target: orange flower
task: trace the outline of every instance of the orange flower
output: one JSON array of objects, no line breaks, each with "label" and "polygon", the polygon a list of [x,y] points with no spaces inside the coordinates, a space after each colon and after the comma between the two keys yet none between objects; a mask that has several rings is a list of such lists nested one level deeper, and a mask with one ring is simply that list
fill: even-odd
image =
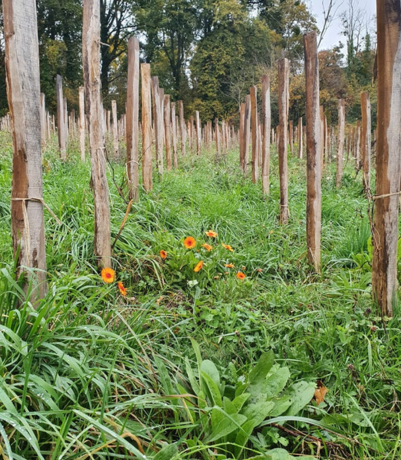
[{"label": "orange flower", "polygon": [[246,275],[244,273],[240,272],[238,272],[236,276],[237,276],[238,279],[242,280],[246,278]]},{"label": "orange flower", "polygon": [[109,284],[115,281],[115,272],[113,269],[109,268],[105,267],[107,268],[102,269],[101,274],[102,279],[105,283]]},{"label": "orange flower", "polygon": [[212,246],[210,246],[210,245],[206,243],[201,246],[204,247],[207,251],[211,251],[212,250]]},{"label": "orange flower", "polygon": [[208,237],[215,238],[218,236],[217,232],[215,232],[211,230],[207,231],[209,232],[205,232],[205,233]]},{"label": "orange flower", "polygon": [[195,272],[197,273],[198,272],[202,269],[203,265],[203,261],[201,261],[195,266],[194,271]]},{"label": "orange flower", "polygon": [[118,288],[122,296],[126,296],[127,295],[127,291],[122,282],[118,282],[117,285],[118,283]]},{"label": "orange flower", "polygon": [[185,238],[183,243],[185,247],[185,248],[190,249],[194,248],[196,245],[196,241],[192,236],[191,238],[190,236]]},{"label": "orange flower", "polygon": [[233,248],[229,245],[224,245],[226,244],[222,243],[222,246],[226,249],[232,252],[233,252]]},{"label": "orange flower", "polygon": [[163,250],[160,251],[160,256],[162,259],[166,259],[167,257],[167,252]]},{"label": "orange flower", "polygon": [[231,264],[225,264],[224,266],[228,268],[234,268],[234,264],[230,263]]}]

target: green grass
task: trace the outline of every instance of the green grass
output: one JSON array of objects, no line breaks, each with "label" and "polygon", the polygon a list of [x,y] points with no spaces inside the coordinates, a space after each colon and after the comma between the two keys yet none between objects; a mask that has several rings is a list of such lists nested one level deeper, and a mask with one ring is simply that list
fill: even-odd
[{"label": "green grass", "polygon": [[[135,203],[114,251],[113,267],[129,292],[125,299],[115,286],[102,283],[93,254],[93,202],[90,187],[90,163],[81,164],[74,143],[68,163],[58,161],[54,140],[44,155],[44,200],[63,223],[59,225],[45,210],[49,293],[35,311],[20,283],[14,282],[10,230],[11,147],[9,135],[0,132],[2,149],[0,155],[0,297],[0,457],[12,459],[97,459],[142,458],[142,449],[147,458],[217,459],[234,458],[290,458],[266,453],[279,447],[295,454],[313,455],[319,458],[392,459],[400,458],[400,319],[398,310],[393,318],[381,320],[371,300],[369,240],[370,227],[360,179],[348,165],[341,190],[335,188],[335,165],[330,165],[323,173],[322,238],[322,275],[315,275],[306,262],[305,223],[305,162],[289,157],[291,222],[285,227],[279,226],[279,191],[277,157],[273,151],[270,196],[264,200],[260,187],[240,175],[236,150],[217,163],[212,154],[180,159],[180,170],[166,173],[162,181],[155,177],[154,190]],[[235,388],[248,374],[264,351],[274,352],[276,366],[288,366],[290,374],[289,392],[302,382],[321,382],[329,389],[324,402],[317,407],[312,400],[291,420],[269,421],[254,429],[241,455],[228,434],[217,440],[210,435],[216,411],[206,390],[205,401],[212,405],[203,407],[200,400],[172,395],[195,394],[198,355],[215,363],[220,374],[219,389],[229,401]],[[124,189],[124,165],[113,165],[115,185],[109,176],[113,241],[127,210],[115,184]],[[196,250],[187,251],[181,243],[186,236],[193,236],[198,242]],[[210,240],[204,233],[211,228],[219,233],[217,241]],[[197,275],[192,269],[201,258],[206,263]],[[206,241],[214,246],[210,253],[200,246]],[[244,282],[235,278],[238,269],[246,274]],[[159,256],[160,249],[169,253],[165,262]],[[222,247],[221,242],[233,246],[233,253]],[[200,345],[197,357],[191,339]],[[232,262],[234,269],[224,267]]]}]

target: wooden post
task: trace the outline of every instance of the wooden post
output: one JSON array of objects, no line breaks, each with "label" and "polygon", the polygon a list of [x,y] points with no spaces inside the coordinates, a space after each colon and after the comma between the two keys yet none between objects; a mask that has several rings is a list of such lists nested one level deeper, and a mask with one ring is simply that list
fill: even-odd
[{"label": "wooden post", "polygon": [[270,92],[270,81],[268,75],[264,75],[262,78],[262,148],[262,191],[264,195],[269,195],[269,180],[270,158],[270,141],[271,119]]},{"label": "wooden post", "polygon": [[216,117],[215,122],[215,129],[216,147],[216,152],[217,160],[219,160],[221,153],[221,141],[220,134],[219,121]]},{"label": "wooden post", "polygon": [[361,124],[359,120],[357,122],[356,133],[355,152],[355,167],[358,172],[360,168],[361,167],[360,150],[360,144],[361,128]]},{"label": "wooden post", "polygon": [[303,132],[302,117],[300,117],[298,121],[298,155],[299,159],[302,159],[303,157]]},{"label": "wooden post", "polygon": [[141,64],[141,75],[142,83],[141,87],[142,101],[142,170],[143,186],[146,192],[153,189],[152,170],[152,138],[151,127],[152,123],[151,92],[151,75],[150,64],[145,64]]},{"label": "wooden post", "polygon": [[287,224],[289,217],[288,192],[288,175],[287,152],[287,131],[288,119],[289,97],[289,60],[285,58],[280,60],[278,64],[279,78],[279,114],[280,126],[279,153],[280,194],[280,224]]},{"label": "wooden post", "polygon": [[41,143],[42,149],[43,149],[46,143],[46,115],[45,98],[45,94],[41,93],[40,96],[40,110],[41,130]]},{"label": "wooden post", "polygon": [[84,93],[84,87],[82,86],[80,87],[79,88],[79,130],[80,144],[80,148],[81,160],[85,162],[85,111],[84,106],[85,102]]},{"label": "wooden post", "polygon": [[361,131],[361,154],[363,174],[363,184],[365,193],[370,193],[370,169],[371,147],[371,108],[369,94],[368,92],[362,92],[361,95],[362,126]]},{"label": "wooden post", "polygon": [[289,140],[290,152],[292,155],[293,151],[293,122],[291,119],[289,122]]},{"label": "wooden post", "polygon": [[196,125],[196,143],[197,155],[200,155],[201,149],[201,124],[200,120],[199,111],[196,111],[195,113]]},{"label": "wooden post", "polygon": [[244,155],[243,172],[245,176],[247,174],[249,159],[249,148],[251,133],[251,99],[250,95],[247,95],[245,101],[245,122],[244,131],[245,129],[244,136]]},{"label": "wooden post", "polygon": [[258,132],[257,113],[257,87],[253,85],[250,89],[251,107],[251,113],[252,135],[252,182],[257,184],[258,180],[258,148],[257,143],[258,135],[257,130]]},{"label": "wooden post", "polygon": [[244,130],[245,124],[245,103],[241,103],[240,106],[240,114],[239,135],[239,141],[240,161],[240,166],[243,172],[244,154],[244,140],[245,128]]},{"label": "wooden post", "polygon": [[117,104],[115,100],[112,100],[112,124],[113,138],[114,158],[118,158],[119,156],[119,149],[118,128],[117,108]]},{"label": "wooden post", "polygon": [[164,91],[161,87],[159,89],[158,78],[154,76],[154,102],[153,102],[155,110],[154,120],[155,132],[156,156],[157,167],[159,172],[160,176],[163,176],[164,163],[163,158],[163,147],[164,125]]},{"label": "wooden post", "polygon": [[23,273],[32,278],[29,268],[34,270],[35,282],[31,297],[32,303],[43,298],[47,291],[46,278],[46,262],[43,197],[40,107],[40,83],[36,4],[36,0],[3,0],[6,75],[8,103],[12,118],[11,130],[13,141],[13,168],[11,199],[11,226],[13,251],[17,266],[17,278]]},{"label": "wooden post", "polygon": [[320,138],[319,136],[320,142],[320,148],[321,160],[320,164],[323,169],[324,161],[324,111],[323,106],[320,106],[319,110],[320,122]]},{"label": "wooden post", "polygon": [[317,46],[317,39],[315,31],[304,35],[305,66],[306,88],[306,120],[307,142],[307,209],[306,224],[308,261],[315,269],[319,274],[321,263],[321,202],[322,198],[321,187],[322,164],[321,153],[321,146],[322,142],[321,133],[321,115],[319,105],[319,68]]},{"label": "wooden post", "polygon": [[180,124],[181,144],[181,150],[182,156],[186,156],[186,137],[187,137],[185,121],[184,116],[184,107],[183,102],[181,99],[179,102],[178,100],[179,106],[179,116]]},{"label": "wooden post", "polygon": [[343,162],[344,146],[345,124],[345,102],[342,98],[338,102],[338,138],[337,161],[336,187],[340,187],[343,173]]},{"label": "wooden post", "polygon": [[139,131],[139,89],[140,69],[139,42],[137,38],[131,37],[128,42],[128,65],[127,88],[126,121],[127,166],[127,171],[129,191],[129,198],[135,201],[139,200],[139,162],[138,153]]},{"label": "wooden post", "polygon": [[168,171],[170,171],[172,167],[171,148],[171,122],[170,115],[171,111],[170,102],[170,95],[164,95],[164,131],[165,135],[166,155],[166,166]]},{"label": "wooden post", "polygon": [[377,85],[378,91],[377,120],[376,189],[374,216],[372,283],[373,294],[381,309],[382,315],[392,316],[393,308],[397,301],[397,266],[398,224],[400,189],[401,140],[400,135],[401,100],[401,87],[399,83],[399,74],[401,67],[401,6],[400,1],[388,0],[377,0],[377,66],[378,72]]},{"label": "wooden post", "polygon": [[59,146],[60,156],[62,160],[66,160],[66,143],[67,143],[65,135],[64,117],[65,117],[63,92],[62,81],[62,77],[59,75],[57,75],[56,80],[57,109],[57,125]]},{"label": "wooden post", "polygon": [[91,180],[94,196],[94,204],[95,224],[94,247],[95,254],[101,267],[111,267],[111,247],[110,224],[109,192],[106,174],[105,144],[101,121],[102,117],[101,89],[100,78],[100,2],[96,0],[83,0],[83,32],[82,37],[83,43],[82,50],[84,79],[86,99],[86,111],[89,123],[89,142],[91,157]]},{"label": "wooden post", "polygon": [[171,104],[171,122],[172,134],[173,156],[173,161],[174,169],[178,169],[178,164],[177,143],[177,132],[176,117],[175,112],[176,114],[176,103],[174,102],[172,103]]}]

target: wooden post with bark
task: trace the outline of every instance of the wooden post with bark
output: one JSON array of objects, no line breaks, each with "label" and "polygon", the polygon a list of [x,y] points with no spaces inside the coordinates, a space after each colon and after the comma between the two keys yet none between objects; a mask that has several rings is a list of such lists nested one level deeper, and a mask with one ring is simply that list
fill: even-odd
[{"label": "wooden post with bark", "polygon": [[262,96],[261,94],[262,102],[262,159],[262,191],[264,195],[269,195],[269,180],[270,158],[270,141],[271,119],[270,90],[270,80],[268,75],[264,75],[262,78]]},{"label": "wooden post with bark", "polygon": [[373,294],[381,310],[382,315],[392,316],[394,307],[397,301],[397,251],[399,232],[399,213],[401,158],[400,120],[401,116],[401,86],[399,82],[401,66],[401,4],[399,0],[377,0],[377,67],[378,71],[377,86],[378,90],[377,117],[376,193],[375,199],[374,218],[372,281],[372,288]]},{"label": "wooden post with bark", "polygon": [[279,102],[279,119],[280,123],[279,136],[279,149],[278,147],[279,161],[280,189],[280,224],[287,224],[289,217],[288,188],[288,175],[287,152],[287,129],[288,121],[289,99],[289,60],[285,58],[280,60],[278,64],[279,80]]},{"label": "wooden post with bark", "polygon": [[257,142],[258,138],[257,108],[257,87],[253,85],[250,89],[251,107],[251,113],[252,135],[252,182],[257,184],[258,180],[258,146]]},{"label": "wooden post with bark", "polygon": [[127,170],[129,193],[129,198],[135,201],[139,200],[139,159],[138,155],[139,135],[139,91],[140,69],[139,44],[138,38],[130,37],[128,44],[128,65],[127,88],[126,119],[126,134],[127,156]]},{"label": "wooden post with bark", "polygon": [[13,141],[13,169],[11,199],[11,226],[13,250],[17,268],[16,275],[17,279],[23,272],[29,277],[30,273],[26,268],[34,270],[35,281],[30,300],[34,302],[44,297],[47,291],[46,278],[46,262],[44,217],[41,140],[39,51],[37,25],[36,0],[3,0],[3,10],[7,91],[8,103],[12,118],[11,129]]},{"label": "wooden post with bark", "polygon": [[42,149],[43,149],[46,143],[46,113],[45,98],[45,94],[41,92],[40,97],[40,110],[41,130],[41,143]]},{"label": "wooden post with bark", "polygon": [[166,156],[166,166],[168,171],[170,171],[172,167],[172,160],[171,151],[172,147],[171,136],[171,119],[170,95],[164,95],[164,132],[165,136]]},{"label": "wooden post with bark", "polygon": [[179,121],[180,125],[181,143],[181,152],[182,156],[186,156],[186,137],[187,137],[185,121],[184,114],[184,107],[183,102],[181,99],[179,102],[178,100],[179,108]]},{"label": "wooden post with bark", "polygon": [[362,92],[361,95],[362,127],[361,128],[361,155],[363,175],[363,184],[365,193],[370,193],[370,170],[371,148],[371,108],[369,94],[368,92]]},{"label": "wooden post with bark", "polygon": [[245,101],[245,109],[244,142],[244,153],[243,172],[245,176],[247,174],[249,159],[249,148],[251,133],[251,99],[250,95],[247,95]]},{"label": "wooden post with bark", "polygon": [[290,152],[292,155],[293,151],[293,122],[291,119],[289,122],[289,142]]},{"label": "wooden post with bark", "polygon": [[101,267],[111,267],[111,247],[110,222],[109,191],[106,174],[106,163],[104,134],[102,128],[102,111],[100,73],[100,2],[96,0],[83,0],[83,22],[82,45],[83,69],[86,100],[86,112],[88,117],[89,137],[89,142],[91,157],[91,182],[94,195],[94,206],[95,224],[94,247],[95,254],[98,258],[98,262]]},{"label": "wooden post with bark", "polygon": [[197,155],[200,155],[201,149],[201,124],[200,120],[199,111],[196,111],[195,113],[196,127],[196,149]]},{"label": "wooden post with bark", "polygon": [[305,67],[306,89],[306,120],[307,142],[307,211],[306,220],[307,254],[309,263],[314,266],[316,272],[320,273],[321,261],[321,212],[322,194],[321,189],[322,161],[321,112],[319,106],[319,65],[317,47],[317,39],[315,31],[304,35]]},{"label": "wooden post with bark", "polygon": [[59,74],[56,77],[56,86],[57,108],[57,126],[59,146],[60,158],[65,161],[66,157],[66,146],[67,142],[65,130],[65,124],[64,120],[65,116],[63,90],[62,82],[62,78]]},{"label": "wooden post with bark", "polygon": [[173,163],[174,169],[178,169],[178,162],[177,141],[177,132],[176,117],[175,112],[176,114],[176,103],[174,102],[172,103],[171,104],[171,123],[172,135],[173,157]]},{"label": "wooden post with bark", "polygon": [[80,150],[81,160],[85,162],[85,108],[84,87],[80,86],[82,87],[79,87],[79,130],[80,146]]},{"label": "wooden post with bark", "polygon": [[337,160],[336,186],[340,188],[343,174],[343,162],[344,148],[345,126],[345,102],[342,98],[338,102],[338,137]]},{"label": "wooden post with bark", "polygon": [[302,117],[300,117],[298,121],[298,158],[301,159],[303,158],[303,132]]},{"label": "wooden post with bark", "polygon": [[117,104],[115,100],[112,100],[112,123],[113,139],[114,157],[116,160],[119,156],[119,148],[118,127],[117,108]]},{"label": "wooden post with bark", "polygon": [[142,85],[141,83],[142,106],[142,172],[143,186],[145,191],[151,191],[153,187],[152,170],[152,131],[151,133],[152,119],[151,92],[151,73],[150,64],[143,63],[141,66],[141,77]]}]

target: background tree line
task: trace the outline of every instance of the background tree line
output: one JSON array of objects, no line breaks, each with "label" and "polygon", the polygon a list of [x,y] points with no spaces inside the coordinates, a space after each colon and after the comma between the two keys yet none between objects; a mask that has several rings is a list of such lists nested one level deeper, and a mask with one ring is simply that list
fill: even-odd
[{"label": "background tree line", "polygon": [[[101,0],[101,47],[102,61],[101,76],[105,108],[109,108],[112,99],[116,99],[121,112],[125,106],[127,63],[127,38],[134,33],[141,41],[141,59],[152,64],[152,74],[159,76],[160,84],[172,96],[172,100],[183,99],[187,114],[199,109],[202,121],[220,118],[236,120],[240,103],[248,92],[251,85],[257,84],[264,73],[270,73],[273,81],[273,96],[272,105],[273,123],[278,123],[277,102],[274,98],[274,90],[277,58],[288,57],[291,62],[291,86],[290,119],[296,120],[305,113],[305,92],[303,69],[303,33],[317,29],[316,21],[304,3],[297,0]],[[78,88],[82,83],[81,35],[82,23],[82,0],[38,0],[37,4],[41,75],[41,88],[51,112],[56,110],[55,78],[58,73],[63,77],[65,93],[70,108],[78,108]],[[348,122],[354,122],[360,115],[359,92],[369,90],[374,109],[376,100],[372,77],[374,58],[371,36],[358,21],[358,15],[353,11],[343,16],[343,29],[346,40],[347,58],[345,62],[341,46],[320,52],[320,69],[321,101],[330,123],[337,122],[337,98],[346,98],[348,107]],[[0,116],[8,111],[6,92],[4,62],[4,44],[2,40],[0,51]]]}]

